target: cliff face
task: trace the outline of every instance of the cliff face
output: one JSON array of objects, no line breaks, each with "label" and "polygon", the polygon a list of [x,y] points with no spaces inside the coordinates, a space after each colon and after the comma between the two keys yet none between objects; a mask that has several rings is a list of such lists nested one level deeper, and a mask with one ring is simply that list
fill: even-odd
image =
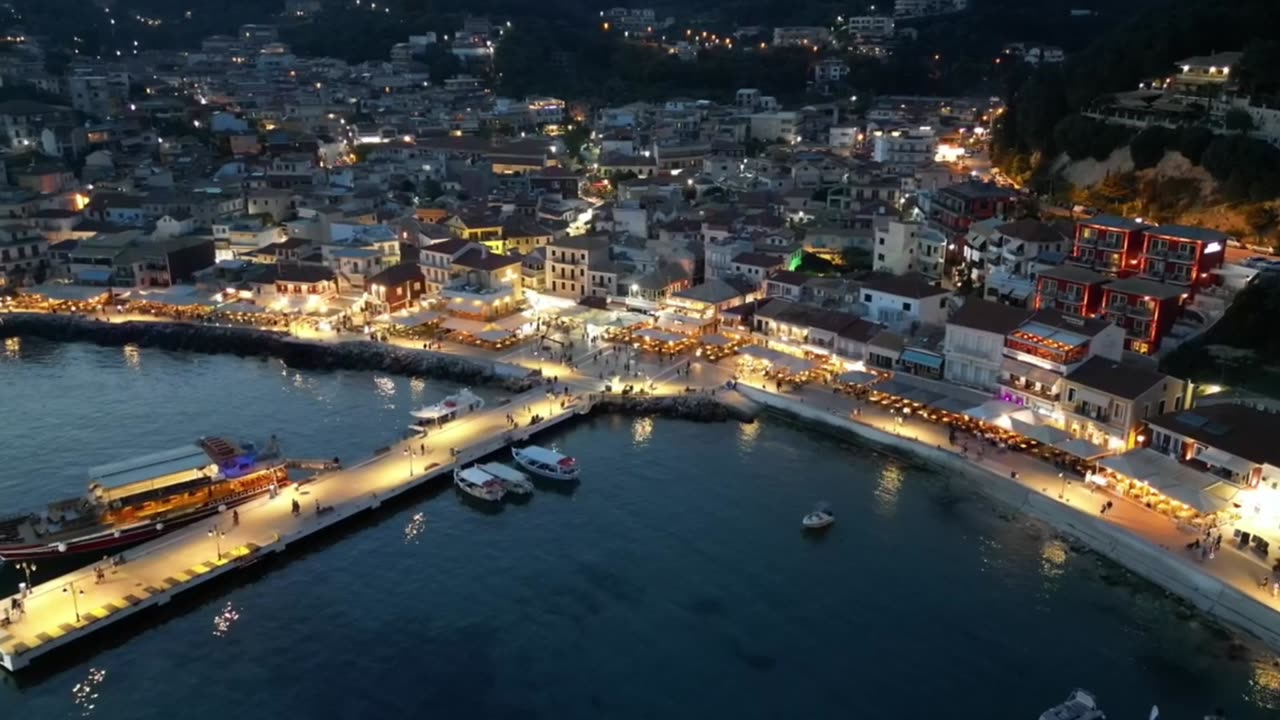
[{"label": "cliff face", "polygon": [[298,340],[282,333],[247,328],[156,322],[112,323],[66,315],[17,313],[0,316],[0,337],[36,337],[50,340],[88,342],[106,346],[136,345],[174,351],[278,358],[290,367],[302,369],[374,371],[447,380],[463,384],[496,386],[514,393],[534,386],[533,379],[504,376],[496,372],[493,363],[441,353],[401,348],[367,341],[353,341],[337,343],[317,343]]}]

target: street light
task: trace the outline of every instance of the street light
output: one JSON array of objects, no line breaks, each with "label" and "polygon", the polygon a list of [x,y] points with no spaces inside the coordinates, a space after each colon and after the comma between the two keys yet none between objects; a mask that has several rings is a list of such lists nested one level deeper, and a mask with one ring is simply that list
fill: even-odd
[{"label": "street light", "polygon": [[216,523],[210,527],[207,533],[209,537],[215,538],[215,547],[217,554],[217,559],[221,559],[220,541],[227,534],[221,530]]},{"label": "street light", "polygon": [[27,561],[16,563],[16,568],[25,573],[26,587],[29,591],[31,587],[31,573],[35,571],[37,567],[35,563]]},{"label": "street light", "polygon": [[78,605],[77,594],[84,595],[84,591],[75,588],[74,580],[68,582],[68,585],[62,588],[62,593],[70,593],[73,603],[73,609],[75,613],[75,618],[78,623],[81,619],[81,616],[78,610]]},{"label": "street light", "polygon": [[408,459],[409,469],[409,477],[413,477],[413,455],[411,451],[410,447],[406,446],[402,452]]},{"label": "street light", "polygon": [[1065,499],[1065,490],[1069,483],[1065,475],[1065,472],[1059,472],[1058,476],[1062,482],[1060,489],[1060,492],[1058,496],[1059,499]]}]

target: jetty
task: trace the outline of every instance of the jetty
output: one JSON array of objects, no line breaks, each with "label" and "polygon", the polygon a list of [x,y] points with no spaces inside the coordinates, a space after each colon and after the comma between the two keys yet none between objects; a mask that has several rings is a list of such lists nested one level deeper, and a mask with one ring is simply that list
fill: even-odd
[{"label": "jetty", "polygon": [[[592,395],[550,394],[542,386],[431,431],[428,436],[405,439],[376,452],[374,456],[347,468],[332,469],[322,461],[299,463],[321,470],[314,478],[285,488],[274,497],[265,496],[237,508],[238,522],[228,512],[130,549],[122,564],[111,564],[100,577],[92,565],[38,584],[25,593],[0,600],[14,618],[0,629],[0,666],[15,672],[50,652],[84,638],[152,606],[164,605],[178,594],[252,564],[269,554],[284,552],[292,543],[379,507],[384,502],[451,473],[454,467],[471,462],[591,410]],[[294,500],[300,505],[300,512],[294,513]]]}]

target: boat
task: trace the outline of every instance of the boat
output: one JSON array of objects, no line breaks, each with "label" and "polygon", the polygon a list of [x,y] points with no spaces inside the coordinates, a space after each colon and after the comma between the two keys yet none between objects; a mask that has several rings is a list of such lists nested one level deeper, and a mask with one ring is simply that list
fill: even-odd
[{"label": "boat", "polygon": [[410,412],[415,421],[408,427],[418,433],[424,433],[429,430],[438,428],[461,417],[478,411],[484,408],[485,404],[484,400],[469,390],[465,388],[457,393],[446,397],[439,402]]},{"label": "boat", "polygon": [[1039,720],[1105,720],[1105,715],[1099,708],[1095,697],[1088,690],[1074,689],[1066,701],[1047,710],[1041,714]]},{"label": "boat", "polygon": [[468,468],[454,468],[454,484],[462,491],[468,495],[481,500],[493,502],[501,501],[506,492],[501,481],[496,477],[475,466]]},{"label": "boat", "polygon": [[814,510],[804,516],[802,520],[803,526],[807,529],[818,529],[827,527],[835,522],[835,517],[833,512],[827,503],[819,503]]},{"label": "boat", "polygon": [[507,493],[515,495],[528,495],[533,493],[534,485],[525,474],[506,465],[495,462],[479,465],[480,469],[499,479]]},{"label": "boat", "polygon": [[528,446],[523,448],[513,448],[512,453],[514,461],[526,470],[544,478],[560,480],[576,480],[579,476],[579,469],[575,459],[552,450],[538,446]]},{"label": "boat", "polygon": [[84,496],[55,501],[42,510],[0,518],[0,560],[13,561],[60,557],[85,553],[108,554],[234,508],[289,482],[288,472],[274,439],[261,453],[251,443],[241,446],[224,438],[210,437],[176,448],[89,469],[89,490]]}]

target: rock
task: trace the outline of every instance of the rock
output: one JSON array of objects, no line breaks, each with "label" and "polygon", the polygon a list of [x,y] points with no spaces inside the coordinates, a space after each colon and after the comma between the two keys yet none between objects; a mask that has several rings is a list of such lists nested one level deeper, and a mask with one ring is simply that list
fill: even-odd
[{"label": "rock", "polygon": [[163,322],[135,322],[113,323],[67,315],[18,313],[0,316],[0,337],[26,336],[58,341],[84,341],[106,346],[134,345],[177,351],[280,358],[288,367],[313,370],[339,369],[381,372],[446,380],[463,384],[496,386],[510,392],[521,392],[534,386],[534,379],[504,376],[496,373],[492,363],[438,352],[403,348],[369,341],[322,343],[298,340],[284,333],[247,328]]},{"label": "rock", "polygon": [[728,420],[731,416],[730,409],[712,397],[705,395],[658,396],[633,395],[604,395],[594,407],[603,412],[631,415],[650,415],[701,422],[716,422]]}]

